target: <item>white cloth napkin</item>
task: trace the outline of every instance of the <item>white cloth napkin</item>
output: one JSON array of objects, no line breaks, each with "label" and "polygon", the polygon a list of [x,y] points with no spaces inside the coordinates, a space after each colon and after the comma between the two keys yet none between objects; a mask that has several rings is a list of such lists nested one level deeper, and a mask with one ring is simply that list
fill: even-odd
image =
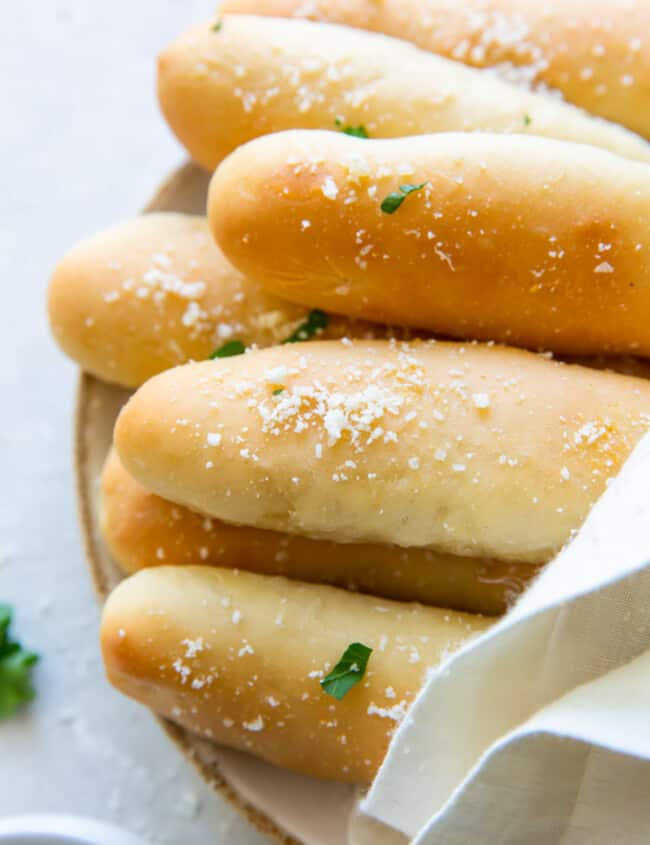
[{"label": "white cloth napkin", "polygon": [[508,615],[489,632],[457,653],[430,678],[394,739],[383,767],[350,827],[350,840],[361,845],[412,840],[419,845],[638,845],[650,844],[650,508],[650,437],[648,433],[594,509],[579,534],[543,572]]}]

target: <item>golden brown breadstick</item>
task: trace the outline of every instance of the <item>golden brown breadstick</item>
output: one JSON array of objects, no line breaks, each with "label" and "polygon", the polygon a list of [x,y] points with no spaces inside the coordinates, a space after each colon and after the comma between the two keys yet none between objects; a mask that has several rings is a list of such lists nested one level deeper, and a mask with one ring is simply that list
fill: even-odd
[{"label": "golden brown breadstick", "polygon": [[650,136],[650,114],[647,107],[650,93],[650,6],[642,0],[621,3],[616,0],[548,0],[542,3],[531,0],[465,0],[459,2],[444,0],[288,0],[223,0],[220,12],[276,16],[293,16],[343,24],[383,33],[410,41],[422,48],[478,68],[494,68],[499,75],[510,81],[560,90],[566,99],[593,113],[622,124],[646,136]]},{"label": "golden brown breadstick", "polygon": [[188,365],[157,376],[142,387],[122,410],[115,429],[115,444],[127,471],[153,492],[226,521],[342,542],[390,543],[502,560],[544,562],[567,541],[650,424],[650,384],[644,380],[549,361],[539,355],[502,347],[428,342],[316,342],[299,346],[270,348],[221,362]]},{"label": "golden brown breadstick", "polygon": [[[385,754],[390,737],[431,667],[437,666],[446,656],[491,623],[482,617],[386,601],[329,587],[207,567],[160,567],[141,571],[118,586],[104,608],[101,633],[103,654],[109,681],[121,691],[193,731],[231,747],[250,752],[273,763],[315,777],[363,783],[371,780]],[[363,678],[340,702],[323,691],[319,682],[354,641],[373,649]]]},{"label": "golden brown breadstick", "polygon": [[544,139],[488,134],[449,134],[369,142],[332,133],[295,131],[257,139],[234,153],[215,171],[209,191],[209,223],[219,245],[236,267],[276,294],[293,301],[369,319],[421,327],[447,335],[493,340],[568,354],[650,354],[650,168],[593,148]]},{"label": "golden brown breadstick", "polygon": [[210,23],[194,28],[164,50],[159,59],[158,88],[161,109],[173,131],[195,160],[210,170],[242,143],[264,134],[292,128],[327,129],[363,127],[372,138],[395,137],[445,131],[478,130],[546,136],[599,146],[630,158],[650,162],[650,145],[618,125],[606,123],[565,103],[506,84],[495,77],[420,50],[405,42],[345,27],[301,21],[229,15],[216,32]]},{"label": "golden brown breadstick", "polygon": [[[233,268],[212,241],[204,217],[172,213],[151,213],[122,223],[81,242],[62,259],[52,277],[49,289],[49,316],[52,329],[61,348],[87,371],[107,381],[133,388],[164,369],[195,359],[202,360],[225,343],[237,338],[247,345],[267,346],[284,341],[306,317],[309,309],[279,300]],[[388,335],[390,330],[334,317],[324,333],[327,337]]]},{"label": "golden brown breadstick", "polygon": [[243,569],[261,574],[280,575],[305,581],[329,584],[391,599],[410,601],[488,615],[499,615],[508,608],[538,571],[536,566],[440,554],[427,550],[368,544],[343,544],[265,530],[231,525],[206,517],[150,493],[128,474],[113,449],[106,462],[101,479],[101,521],[103,535],[114,558],[125,571],[131,573],[150,566],[198,564]]}]

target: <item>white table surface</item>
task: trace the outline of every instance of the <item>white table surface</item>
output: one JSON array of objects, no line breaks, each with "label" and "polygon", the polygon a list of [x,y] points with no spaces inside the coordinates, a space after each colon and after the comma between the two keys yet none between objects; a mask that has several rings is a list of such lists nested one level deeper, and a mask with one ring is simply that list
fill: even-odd
[{"label": "white table surface", "polygon": [[154,90],[156,51],[184,27],[211,14],[215,3],[203,0],[3,0],[0,33],[0,169],[0,275],[3,290],[0,367],[2,422],[0,429],[0,600],[16,605],[15,634],[43,655],[36,673],[38,699],[20,718],[0,723],[0,816],[30,812],[73,812],[116,822],[156,843],[175,845],[216,844],[261,845],[266,841],[207,787],[167,740],[147,712],[114,693],[103,677],[97,642],[98,611],[83,561],[76,516],[71,467],[72,411],[77,369],[60,354],[49,337],[44,310],[48,275],[59,256],[79,238],[136,213],[158,183],[184,156],[158,114]]}]

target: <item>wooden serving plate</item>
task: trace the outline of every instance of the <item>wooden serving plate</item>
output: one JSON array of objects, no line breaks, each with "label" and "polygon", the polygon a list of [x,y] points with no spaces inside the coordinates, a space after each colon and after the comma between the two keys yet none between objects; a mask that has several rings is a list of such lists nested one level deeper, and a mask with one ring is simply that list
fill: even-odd
[{"label": "wooden serving plate", "polygon": [[[318,781],[277,768],[245,754],[224,748],[196,736],[167,720],[155,716],[161,727],[187,759],[193,763],[208,783],[256,827],[276,841],[288,845],[344,845],[347,841],[348,820],[355,805],[355,790],[349,786]],[[82,373],[79,379],[75,421],[75,473],[80,521],[88,565],[98,596],[102,602],[114,586],[124,577],[105,546],[99,529],[98,514],[98,481],[102,466],[111,444],[113,427],[117,414],[129,395],[128,391]],[[187,164],[176,171],[166,180],[143,212],[162,211],[204,213],[209,175],[194,165]]]}]

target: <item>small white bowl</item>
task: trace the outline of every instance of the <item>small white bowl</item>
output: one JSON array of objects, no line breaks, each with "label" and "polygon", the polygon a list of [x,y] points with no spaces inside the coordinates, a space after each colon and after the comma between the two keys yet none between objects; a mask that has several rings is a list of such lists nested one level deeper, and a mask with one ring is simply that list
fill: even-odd
[{"label": "small white bowl", "polygon": [[80,817],[52,815],[32,815],[0,819],[0,845],[145,845],[142,839],[106,823]]}]

